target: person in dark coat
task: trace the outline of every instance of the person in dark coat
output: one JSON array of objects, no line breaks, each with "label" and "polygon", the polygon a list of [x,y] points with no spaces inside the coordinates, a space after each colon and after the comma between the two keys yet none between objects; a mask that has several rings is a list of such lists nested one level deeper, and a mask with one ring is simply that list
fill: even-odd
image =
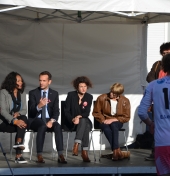
[{"label": "person in dark coat", "polygon": [[74,130],[77,132],[76,133],[73,150],[72,151],[73,156],[78,156],[78,150],[80,143],[81,145],[82,151],[81,155],[84,162],[90,162],[88,155],[89,135],[89,133],[92,128],[92,123],[89,118],[90,110],[93,98],[91,94],[87,93],[87,89],[93,86],[92,85],[92,84],[88,77],[82,76],[73,80],[73,86],[75,89],[75,91],[69,92],[66,99],[64,111],[66,119],[65,124],[69,130]]}]

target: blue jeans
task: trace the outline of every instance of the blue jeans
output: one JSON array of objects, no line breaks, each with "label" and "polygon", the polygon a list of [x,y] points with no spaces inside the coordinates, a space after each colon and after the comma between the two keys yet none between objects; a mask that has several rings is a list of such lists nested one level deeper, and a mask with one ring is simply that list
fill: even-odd
[{"label": "blue jeans", "polygon": [[122,123],[118,121],[117,122],[113,122],[110,124],[102,124],[104,123],[100,124],[101,131],[102,130],[103,131],[106,137],[110,144],[112,151],[115,149],[119,148],[119,128],[120,130],[123,126],[123,123]]}]

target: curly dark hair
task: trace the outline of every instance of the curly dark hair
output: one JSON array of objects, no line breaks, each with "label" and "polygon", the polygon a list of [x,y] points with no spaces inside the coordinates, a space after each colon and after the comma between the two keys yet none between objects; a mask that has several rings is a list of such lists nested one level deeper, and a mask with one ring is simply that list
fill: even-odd
[{"label": "curly dark hair", "polygon": [[170,42],[166,42],[168,43],[163,43],[160,47],[160,54],[163,55],[163,51],[168,50],[170,50]]},{"label": "curly dark hair", "polygon": [[16,78],[17,75],[21,77],[23,84],[22,85],[22,89],[20,90],[22,94],[24,91],[25,87],[25,83],[22,77],[19,73],[15,72],[10,72],[5,78],[1,85],[1,89],[6,89],[9,93],[13,92],[16,87],[17,84],[16,83],[17,79]]},{"label": "curly dark hair", "polygon": [[162,59],[162,68],[165,73],[167,72],[170,73],[170,54],[165,55]]},{"label": "curly dark hair", "polygon": [[78,77],[72,81],[73,86],[77,91],[78,89],[78,87],[80,83],[85,83],[87,86],[87,88],[92,88],[92,84],[90,80],[90,79],[85,76],[82,76]]}]

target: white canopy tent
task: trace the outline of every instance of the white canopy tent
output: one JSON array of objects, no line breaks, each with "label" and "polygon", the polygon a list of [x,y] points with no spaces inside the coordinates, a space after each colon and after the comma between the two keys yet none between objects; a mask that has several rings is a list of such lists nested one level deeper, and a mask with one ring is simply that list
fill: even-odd
[{"label": "white canopy tent", "polygon": [[[145,1],[139,1],[137,6],[136,1],[98,0],[75,1],[71,0],[60,1],[56,0],[31,1],[15,0],[0,0],[0,25],[0,41],[0,80],[2,81],[7,74],[11,71],[18,71],[23,77],[27,85],[26,92],[38,86],[38,75],[41,71],[46,70],[50,71],[53,76],[53,83],[51,87],[59,92],[60,96],[60,101],[65,100],[67,92],[73,90],[70,83],[76,76],[86,75],[91,79],[94,85],[94,89],[88,89],[93,95],[95,101],[98,95],[109,91],[109,87],[116,82],[121,82],[125,87],[125,95],[130,99],[131,105],[131,119],[129,123],[124,125],[127,131],[128,139],[129,144],[133,142],[138,133],[143,133],[145,130],[141,124],[136,112],[142,96],[143,91],[142,87],[146,85],[145,76],[146,78],[146,59],[147,37],[147,22],[159,22],[160,18],[168,19],[168,4],[170,4],[167,0],[163,0]],[[99,144],[98,134],[95,137],[96,141],[95,144]],[[125,143],[122,137],[121,143]],[[91,120],[93,121],[92,115],[90,115]],[[99,149],[99,145],[95,147]],[[106,142],[106,147],[109,145]],[[155,12],[153,6],[156,8]]]}]

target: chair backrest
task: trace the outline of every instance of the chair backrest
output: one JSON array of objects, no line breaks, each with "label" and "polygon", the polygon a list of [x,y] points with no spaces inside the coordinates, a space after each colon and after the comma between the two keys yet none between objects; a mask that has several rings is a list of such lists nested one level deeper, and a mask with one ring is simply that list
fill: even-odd
[{"label": "chair backrest", "polygon": [[70,129],[70,123],[67,121],[64,110],[65,106],[65,101],[61,101],[61,126],[63,131],[67,132],[71,132],[76,131],[76,128],[72,129]]},{"label": "chair backrest", "polygon": [[66,128],[64,127],[65,119],[64,109],[65,105],[65,101],[61,101],[61,125],[62,129]]},{"label": "chair backrest", "polygon": [[[93,125],[95,130],[100,130],[100,122],[98,122],[95,118],[94,116],[94,124]],[[96,101],[93,101],[93,103],[94,105]]]}]

